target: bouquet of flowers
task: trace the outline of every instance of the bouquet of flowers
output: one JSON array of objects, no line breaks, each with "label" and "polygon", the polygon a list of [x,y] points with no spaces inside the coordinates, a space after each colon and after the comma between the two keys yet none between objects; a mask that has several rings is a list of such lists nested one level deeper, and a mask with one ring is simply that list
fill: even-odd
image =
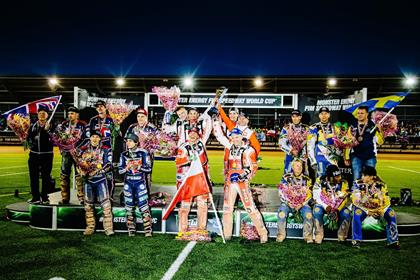
[{"label": "bouquet of flowers", "polygon": [[290,125],[287,131],[287,135],[289,142],[291,145],[293,150],[296,150],[299,155],[305,145],[307,140],[308,130],[302,129],[293,129],[291,125]]},{"label": "bouquet of flowers", "polygon": [[158,192],[151,194],[148,201],[149,201],[149,206],[152,207],[163,207],[167,205],[171,200],[171,196],[168,193],[164,192]]},{"label": "bouquet of flowers", "polygon": [[320,194],[320,198],[322,202],[324,202],[327,206],[331,207],[331,210],[329,214],[328,212],[327,219],[328,227],[330,230],[334,230],[338,229],[338,215],[337,210],[344,200],[344,198],[340,198],[334,191],[330,190],[322,190]]},{"label": "bouquet of flowers", "polygon": [[303,222],[303,218],[301,216],[299,211],[296,211],[298,207],[302,206],[310,197],[310,194],[311,190],[306,186],[301,185],[279,184],[278,187],[282,197],[292,209],[292,211],[294,215],[295,222]]},{"label": "bouquet of flowers", "polygon": [[355,204],[369,210],[377,210],[383,208],[384,204],[384,198],[383,194],[380,190],[380,189],[376,187],[373,187],[367,191],[361,191],[360,194],[360,198],[355,201]]},{"label": "bouquet of flowers", "polygon": [[254,240],[259,240],[260,238],[260,237],[255,226],[251,224],[249,224],[244,221],[241,224],[240,232],[240,236],[245,239],[253,241]]},{"label": "bouquet of flowers", "polygon": [[139,170],[142,164],[142,161],[140,160],[129,159],[126,164],[126,169],[132,171],[133,173],[137,173],[141,172]]},{"label": "bouquet of flowers", "polygon": [[[372,121],[376,124],[380,124],[382,127],[384,134],[385,138],[386,137],[394,135],[397,130],[398,121],[396,115],[392,114],[387,115],[386,117],[385,116],[386,112],[376,110],[372,115]],[[381,121],[384,117],[386,118],[382,121],[381,123]]]},{"label": "bouquet of flowers", "polygon": [[186,232],[179,232],[176,238],[177,240],[188,241],[194,241],[211,242],[211,238],[208,231],[206,230],[199,230],[194,228],[192,229],[189,228]]},{"label": "bouquet of flowers", "polygon": [[147,151],[151,154],[152,154],[157,150],[158,150],[160,146],[159,133],[158,131],[151,131],[147,132],[143,131],[140,131],[137,135],[139,138],[139,147],[146,150]]},{"label": "bouquet of flowers", "polygon": [[115,145],[115,141],[116,137],[120,134],[120,126],[126,117],[130,114],[133,109],[131,108],[132,106],[132,102],[129,104],[112,104],[112,103],[107,105],[107,109],[109,113],[109,115],[112,119],[115,125],[111,127],[112,147],[116,146]]},{"label": "bouquet of flowers", "polygon": [[176,136],[173,136],[162,132],[158,135],[159,143],[159,147],[156,151],[159,155],[165,157],[169,157],[176,156],[177,146]]},{"label": "bouquet of flowers", "polygon": [[179,99],[180,97],[180,93],[181,93],[179,88],[175,86],[174,86],[170,88],[169,89],[165,87],[154,87],[152,88],[152,92],[156,93],[158,97],[162,103],[162,104],[166,111],[174,112],[178,104]]},{"label": "bouquet of flowers", "polygon": [[78,169],[83,177],[88,177],[90,173],[91,174],[103,168],[102,163],[103,165],[103,161],[99,153],[93,152],[85,152],[82,154],[78,154],[80,153],[72,152],[73,156],[77,164]]},{"label": "bouquet of flowers", "polygon": [[61,151],[70,152],[68,151],[74,150],[77,144],[80,140],[82,135],[81,136],[80,131],[70,130],[68,127],[67,129],[61,125],[58,125],[57,128],[51,136],[51,139],[56,146],[58,146]]},{"label": "bouquet of flowers", "polygon": [[19,138],[21,142],[22,142],[25,149],[25,151],[28,147],[28,143],[26,139],[28,135],[30,124],[30,120],[29,115],[27,115],[19,113],[15,113],[10,115],[9,115],[7,119],[7,124],[14,132]]}]

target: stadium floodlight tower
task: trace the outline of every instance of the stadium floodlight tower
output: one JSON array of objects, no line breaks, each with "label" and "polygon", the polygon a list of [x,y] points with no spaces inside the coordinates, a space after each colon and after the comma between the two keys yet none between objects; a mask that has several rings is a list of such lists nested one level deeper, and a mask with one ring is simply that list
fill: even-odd
[{"label": "stadium floodlight tower", "polygon": [[334,78],[329,78],[327,82],[327,83],[329,87],[333,87],[337,85],[337,80]]},{"label": "stadium floodlight tower", "polygon": [[413,76],[409,76],[404,79],[404,84],[406,88],[410,89],[414,88],[417,84],[417,77]]},{"label": "stadium floodlight tower", "polygon": [[50,86],[51,87],[56,87],[59,83],[58,79],[56,77],[52,77],[48,79],[48,83]]},{"label": "stadium floodlight tower", "polygon": [[120,77],[115,80],[117,81],[115,81],[118,87],[121,87],[125,85],[125,79],[121,77]]},{"label": "stadium floodlight tower", "polygon": [[254,83],[255,87],[261,87],[263,84],[263,79],[260,77],[258,77],[254,79]]},{"label": "stadium floodlight tower", "polygon": [[191,89],[193,87],[194,83],[194,81],[192,77],[191,76],[187,76],[183,78],[183,87],[187,89]]}]

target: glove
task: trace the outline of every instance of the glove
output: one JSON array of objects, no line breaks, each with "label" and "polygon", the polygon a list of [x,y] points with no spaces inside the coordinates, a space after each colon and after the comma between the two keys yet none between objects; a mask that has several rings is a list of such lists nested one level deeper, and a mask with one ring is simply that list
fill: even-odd
[{"label": "glove", "polygon": [[211,118],[213,115],[217,115],[218,113],[218,109],[214,107],[213,107],[209,109],[207,113]]},{"label": "glove", "polygon": [[236,183],[240,180],[239,177],[239,173],[232,173],[230,176],[230,182],[232,183]]},{"label": "glove", "polygon": [[248,177],[244,174],[240,174],[238,177],[239,181],[242,182],[246,180],[247,178]]}]

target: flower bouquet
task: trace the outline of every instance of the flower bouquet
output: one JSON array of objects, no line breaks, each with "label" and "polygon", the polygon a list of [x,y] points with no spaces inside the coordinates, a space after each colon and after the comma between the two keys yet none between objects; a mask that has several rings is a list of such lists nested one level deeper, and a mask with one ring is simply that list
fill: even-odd
[{"label": "flower bouquet", "polygon": [[157,131],[148,131],[150,132],[142,131],[138,131],[137,135],[139,139],[139,147],[146,150],[147,151],[151,154],[152,154],[157,150],[159,149],[160,145],[159,132]]},{"label": "flower bouquet", "polygon": [[120,104],[107,104],[107,109],[109,113],[109,115],[112,119],[114,124],[111,128],[112,146],[113,148],[115,145],[115,141],[116,137],[120,134],[120,126],[126,117],[130,114],[133,109],[131,108],[132,106],[132,102],[129,104],[124,104],[126,103]]},{"label": "flower bouquet", "polygon": [[251,224],[249,224],[244,221],[241,224],[240,232],[240,236],[246,240],[254,241],[255,240],[259,240],[260,238],[260,237],[255,226]]},{"label": "flower bouquet", "polygon": [[126,161],[126,169],[133,172],[134,173],[138,173],[140,172],[140,168],[142,164],[142,160],[138,160],[130,159]]},{"label": "flower bouquet", "polygon": [[338,229],[338,209],[344,200],[344,198],[340,198],[338,194],[333,191],[329,190],[325,190],[323,189],[320,194],[320,198],[322,202],[326,204],[327,206],[331,207],[331,211],[328,213],[327,217],[327,221],[328,227],[330,230],[334,230]]},{"label": "flower bouquet", "polygon": [[278,188],[282,197],[292,209],[294,216],[295,222],[300,223],[298,222],[303,222],[303,218],[300,214],[300,212],[296,210],[301,207],[304,203],[308,201],[310,197],[310,191],[309,187],[301,185],[279,184]]},{"label": "flower bouquet", "polygon": [[210,242],[212,241],[208,231],[206,230],[201,230],[193,228],[189,228],[186,232],[179,232],[177,236],[176,235],[176,240],[189,241],[195,241]]},{"label": "flower bouquet", "polygon": [[26,139],[28,135],[30,124],[30,119],[29,115],[27,115],[19,113],[16,113],[9,115],[7,119],[7,124],[19,138],[20,140],[23,144],[25,151],[28,147],[28,143]]},{"label": "flower bouquet", "polygon": [[289,127],[287,131],[287,135],[289,142],[291,145],[293,150],[297,151],[299,155],[307,142],[308,130],[301,128],[303,129],[293,129],[291,124]]},{"label": "flower bouquet", "polygon": [[81,154],[74,152],[72,154],[77,164],[77,167],[80,173],[85,179],[103,168],[103,161],[99,153],[93,151],[91,152],[88,151]]},{"label": "flower bouquet", "polygon": [[157,193],[152,193],[149,198],[149,206],[152,207],[164,207],[171,201],[171,197],[168,193],[164,192],[155,192]]},{"label": "flower bouquet", "polygon": [[77,144],[80,140],[82,135],[81,135],[80,131],[72,130],[61,125],[58,125],[56,130],[51,135],[51,139],[56,146],[58,146],[61,151],[69,152],[75,149]]},{"label": "flower bouquet", "polygon": [[385,138],[386,137],[395,135],[395,133],[397,130],[398,121],[396,115],[392,114],[390,114],[386,116],[387,112],[379,111],[378,110],[372,113],[372,121],[377,125],[381,125],[381,126],[383,130]]},{"label": "flower bouquet", "polygon": [[152,88],[152,92],[156,93],[158,97],[162,103],[162,104],[166,111],[174,112],[176,108],[178,105],[179,98],[181,93],[179,88],[175,86],[174,86],[170,88],[169,89],[165,87],[154,87]]},{"label": "flower bouquet", "polygon": [[159,147],[156,151],[160,156],[165,157],[171,157],[176,156],[177,146],[176,136],[173,136],[162,132],[158,134],[159,143]]}]

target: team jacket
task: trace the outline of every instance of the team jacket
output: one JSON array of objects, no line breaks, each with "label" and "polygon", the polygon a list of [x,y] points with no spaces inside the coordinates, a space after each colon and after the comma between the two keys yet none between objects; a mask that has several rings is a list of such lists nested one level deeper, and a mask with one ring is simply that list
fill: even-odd
[{"label": "team jacket", "polygon": [[103,119],[102,120],[99,116],[95,116],[90,119],[90,120],[88,125],[86,129],[86,137],[90,138],[90,132],[93,131],[98,131],[102,136],[102,144],[106,146],[111,147],[111,138],[112,130],[114,126],[114,123],[112,119],[108,116]]},{"label": "team jacket", "polygon": [[51,140],[50,139],[50,133],[54,132],[54,127],[52,123],[50,124],[50,128],[46,131],[43,126],[40,125],[38,121],[30,125],[30,127],[27,138],[29,145],[30,152],[36,154],[44,154],[53,153],[53,144]]},{"label": "team jacket", "polygon": [[151,173],[151,160],[148,152],[143,149],[137,148],[134,150],[128,150],[123,152],[120,157],[119,166],[119,174],[125,174],[128,176],[138,176],[144,179],[143,173]]},{"label": "team jacket", "polygon": [[308,156],[310,160],[311,164],[316,164],[316,156],[322,156],[329,160],[330,158],[330,151],[328,147],[334,144],[333,140],[334,134],[334,129],[331,123],[323,124],[320,122],[314,124],[309,127],[309,130],[307,146]]}]

